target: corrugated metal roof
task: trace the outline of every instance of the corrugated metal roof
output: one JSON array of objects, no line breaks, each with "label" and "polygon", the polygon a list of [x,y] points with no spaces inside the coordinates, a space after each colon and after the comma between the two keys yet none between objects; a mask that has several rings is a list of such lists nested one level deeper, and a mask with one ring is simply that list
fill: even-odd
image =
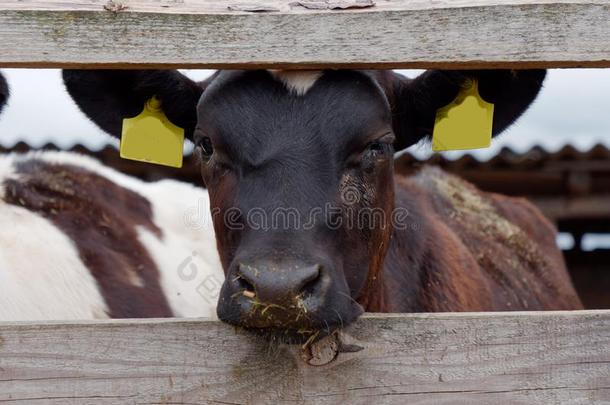
[{"label": "corrugated metal roof", "polygon": [[[406,163],[427,163],[458,168],[479,167],[497,167],[520,166],[529,167],[548,162],[585,161],[610,161],[610,149],[602,144],[598,144],[585,151],[580,151],[569,144],[554,152],[550,152],[539,146],[535,146],[524,152],[519,152],[507,147],[503,148],[497,155],[486,161],[481,161],[472,155],[467,154],[457,159],[450,159],[441,154],[435,154],[428,158],[422,160],[407,152],[397,159]],[[0,146],[0,153],[17,152],[26,152],[31,150],[68,150],[94,156],[111,158],[115,154],[118,158],[118,149],[110,144],[99,150],[92,150],[81,144],[77,144],[67,149],[61,147],[53,143],[48,143],[40,147],[32,147],[28,143],[21,141],[11,147]],[[188,161],[192,156],[186,156]]]},{"label": "corrugated metal roof", "polygon": [[409,165],[425,163],[438,165],[451,170],[464,170],[478,168],[492,168],[496,169],[505,168],[513,168],[532,169],[544,166],[554,162],[571,162],[594,161],[610,162],[610,149],[602,144],[598,144],[586,151],[580,151],[569,144],[554,152],[549,152],[540,146],[536,146],[525,152],[517,152],[509,148],[503,148],[497,155],[486,161],[481,161],[477,159],[472,155],[468,154],[454,160],[449,159],[440,154],[434,154],[430,158],[423,160],[419,159],[408,153],[406,153],[396,160],[399,165]]}]

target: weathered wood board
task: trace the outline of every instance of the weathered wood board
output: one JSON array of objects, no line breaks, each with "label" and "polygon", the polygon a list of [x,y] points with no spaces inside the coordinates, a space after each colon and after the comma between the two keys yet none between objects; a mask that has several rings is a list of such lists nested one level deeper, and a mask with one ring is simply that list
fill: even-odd
[{"label": "weathered wood board", "polygon": [[[407,68],[584,67],[610,67],[610,0],[377,0],[374,7],[342,10],[311,10],[287,0],[116,0],[63,1],[0,0],[0,67],[115,67],[252,68],[257,67],[290,68],[345,67]],[[231,6],[242,3],[279,11],[256,13],[232,10]]]},{"label": "weathered wood board", "polygon": [[470,404],[474,403],[521,404],[610,404],[610,311],[579,311],[575,312],[488,313],[387,315],[368,314],[349,330],[349,334],[364,349],[355,353],[341,353],[335,361],[325,366],[315,367],[304,364],[295,349],[269,344],[215,321],[197,320],[130,320],[93,323],[0,324],[0,403],[103,404],[127,403],[132,404],[252,404],[256,403],[313,404],[353,403],[358,404]]}]

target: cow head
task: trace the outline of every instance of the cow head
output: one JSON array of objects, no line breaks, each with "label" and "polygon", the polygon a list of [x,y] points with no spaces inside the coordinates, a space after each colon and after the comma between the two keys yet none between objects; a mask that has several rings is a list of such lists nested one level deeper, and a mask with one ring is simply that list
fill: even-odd
[{"label": "cow head", "polygon": [[9,96],[9,90],[8,85],[3,75],[0,72],[0,113],[1,113],[6,104],[7,101]]},{"label": "cow head", "polygon": [[226,322],[300,341],[348,324],[366,310],[376,309],[371,302],[393,231],[394,199],[393,154],[431,135],[436,110],[452,101],[469,75],[477,77],[482,98],[495,103],[494,133],[499,133],[523,112],[539,92],[545,71],[429,71],[412,80],[389,71],[363,71],[331,70],[319,72],[258,71],[220,71],[205,82],[195,83],[175,71],[64,71],[64,78],[69,91],[82,110],[105,130],[115,135],[120,134],[121,119],[137,115],[148,98],[157,94],[169,119],[186,130],[201,160],[201,172],[209,191],[218,247],[226,276],[218,306],[219,317]]}]

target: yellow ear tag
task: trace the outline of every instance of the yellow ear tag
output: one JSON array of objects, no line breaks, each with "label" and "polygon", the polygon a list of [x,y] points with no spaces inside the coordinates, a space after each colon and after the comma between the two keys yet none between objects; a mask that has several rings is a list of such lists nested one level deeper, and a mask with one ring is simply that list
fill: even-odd
[{"label": "yellow ear tag", "polygon": [[184,129],[172,124],[161,109],[161,102],[156,96],[147,101],[142,112],[137,117],[123,119],[120,152],[121,158],[180,168],[182,167],[184,135]]},{"label": "yellow ear tag", "polygon": [[443,151],[485,148],[490,146],[492,132],[494,105],[483,100],[478,91],[478,84],[476,80],[468,80],[465,87],[461,90],[453,102],[437,111],[433,132],[432,151]]}]

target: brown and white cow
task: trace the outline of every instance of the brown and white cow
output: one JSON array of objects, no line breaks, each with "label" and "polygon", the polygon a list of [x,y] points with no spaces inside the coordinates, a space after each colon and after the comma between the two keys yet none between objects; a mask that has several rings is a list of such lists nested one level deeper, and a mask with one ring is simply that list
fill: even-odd
[{"label": "brown and white cow", "polygon": [[[34,153],[0,155],[0,321],[49,320],[181,316],[185,317],[214,316],[219,292],[224,278],[215,244],[206,190],[171,180],[146,183],[109,169],[93,159],[73,153],[59,152],[32,152]],[[0,112],[8,97],[8,87],[0,74]]]},{"label": "brown and white cow", "polygon": [[195,83],[176,71],[64,71],[66,87],[81,109],[105,131],[119,137],[122,118],[136,116],[150,97],[158,96],[169,119],[185,129],[201,159],[202,176],[209,190],[218,247],[226,278],[218,305],[218,315],[223,321],[274,336],[300,340],[350,324],[364,311],[395,312],[577,309],[581,307],[555,243],[555,230],[528,201],[481,192],[465,182],[431,167],[410,178],[393,176],[393,154],[431,135],[436,110],[452,101],[467,78],[477,78],[482,97],[495,105],[493,134],[501,132],[525,111],[540,90],[546,71],[429,71],[412,80],[389,71],[330,70],[313,72],[255,71],[220,71],[204,82]]},{"label": "brown and white cow", "polygon": [[0,306],[0,320],[47,320],[162,317],[215,317],[216,302],[224,277],[215,244],[206,190],[172,180],[147,183],[119,173],[86,156],[64,152],[34,152],[26,154],[0,155]]}]

